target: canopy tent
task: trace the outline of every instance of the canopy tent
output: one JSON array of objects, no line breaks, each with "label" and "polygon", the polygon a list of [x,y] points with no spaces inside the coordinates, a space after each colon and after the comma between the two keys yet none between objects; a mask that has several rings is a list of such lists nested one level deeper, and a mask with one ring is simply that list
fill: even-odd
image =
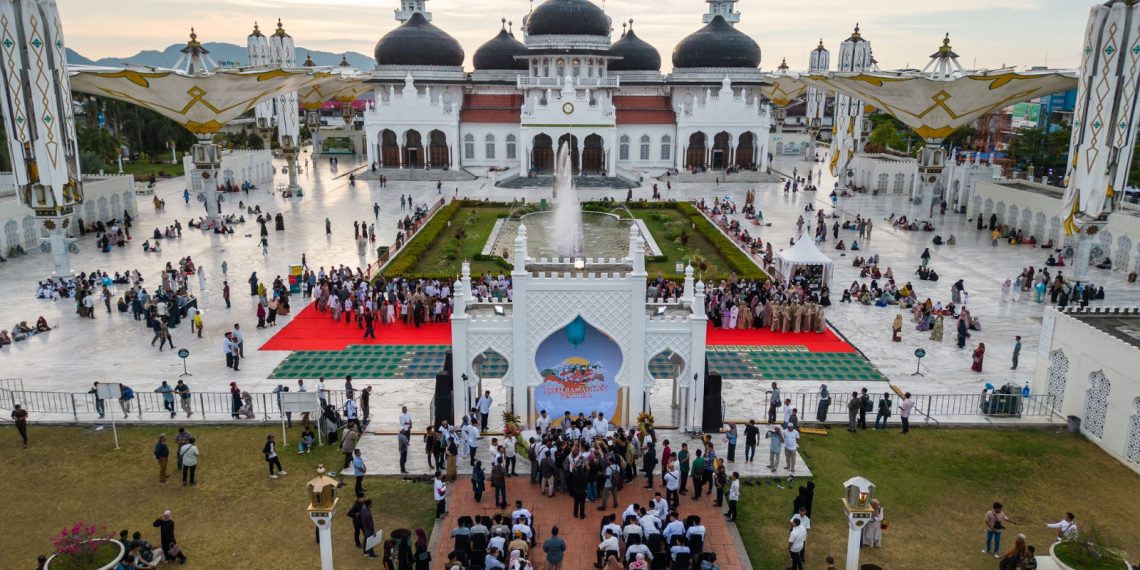
[{"label": "canopy tent", "polygon": [[[814,289],[824,286],[831,287],[833,264],[832,260],[818,249],[811,237],[805,234],[801,236],[794,245],[777,253],[775,263],[777,273],[786,280],[790,281],[798,270],[804,269]],[[813,279],[818,276],[818,280]]]},{"label": "canopy tent", "polygon": [[808,86],[805,82],[801,81],[799,75],[794,73],[786,72],[782,73],[769,73],[764,76],[765,85],[759,88],[762,95],[770,100],[775,107],[788,107],[805,92]]}]

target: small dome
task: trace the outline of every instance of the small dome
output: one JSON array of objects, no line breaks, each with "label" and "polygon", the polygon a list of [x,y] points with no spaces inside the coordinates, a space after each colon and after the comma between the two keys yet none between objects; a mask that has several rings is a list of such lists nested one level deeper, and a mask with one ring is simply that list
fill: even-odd
[{"label": "small dome", "polygon": [[750,37],[727,23],[722,16],[718,15],[707,25],[686,37],[675,47],[671,59],[675,68],[757,68],[761,60],[761,51],[757,43]]},{"label": "small dome", "polygon": [[531,12],[525,20],[528,35],[584,35],[607,36],[610,31],[610,19],[601,8],[588,0],[546,0]]},{"label": "small dome", "polygon": [[621,38],[612,44],[610,50],[612,55],[621,57],[623,59],[611,61],[608,67],[609,71],[660,71],[661,65],[660,54],[653,46],[637,37],[631,27]]},{"label": "small dome", "polygon": [[432,24],[419,12],[415,12],[405,23],[385,35],[377,43],[373,54],[378,65],[448,66],[453,67],[462,66],[465,55],[459,42],[442,30]]},{"label": "small dome", "polygon": [[524,70],[528,68],[527,61],[515,59],[515,55],[522,55],[526,50],[526,46],[518,40],[504,28],[496,36],[478,48],[475,52],[472,61],[475,70]]}]

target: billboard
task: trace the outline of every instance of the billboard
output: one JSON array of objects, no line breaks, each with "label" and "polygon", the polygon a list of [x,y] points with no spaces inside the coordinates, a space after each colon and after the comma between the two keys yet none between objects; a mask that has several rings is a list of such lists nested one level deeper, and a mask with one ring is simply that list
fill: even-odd
[{"label": "billboard", "polygon": [[588,416],[592,410],[602,413],[612,421],[618,410],[620,389],[614,379],[622,364],[623,358],[619,345],[607,335],[578,316],[571,322],[542,341],[535,352],[535,365],[543,381],[535,390],[535,410],[546,410],[550,416],[559,417],[567,410],[575,417],[580,412]]}]

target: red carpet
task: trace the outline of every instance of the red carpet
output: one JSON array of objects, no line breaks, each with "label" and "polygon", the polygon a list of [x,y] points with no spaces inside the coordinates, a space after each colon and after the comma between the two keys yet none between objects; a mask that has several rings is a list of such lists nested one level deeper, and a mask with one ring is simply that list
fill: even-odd
[{"label": "red carpet", "polygon": [[804,346],[811,352],[830,353],[843,353],[856,352],[855,348],[838,337],[829,329],[822,333],[809,332],[795,333],[772,332],[767,329],[718,329],[713,327],[710,322],[707,331],[706,345],[778,346],[797,345]]},{"label": "red carpet", "polygon": [[427,323],[418,328],[400,323],[385,325],[376,322],[374,330],[376,334],[376,339],[363,339],[363,328],[358,328],[356,322],[346,323],[342,319],[337,322],[332,321],[328,313],[317,312],[316,303],[310,303],[267,342],[259,350],[306,351],[340,351],[351,345],[451,345],[451,323]]}]

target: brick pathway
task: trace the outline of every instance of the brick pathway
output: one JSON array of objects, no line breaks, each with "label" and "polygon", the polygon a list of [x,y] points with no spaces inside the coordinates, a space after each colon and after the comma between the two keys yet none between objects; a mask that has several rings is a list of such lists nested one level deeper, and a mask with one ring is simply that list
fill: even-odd
[{"label": "brick pathway", "polygon": [[[529,559],[537,568],[542,568],[545,558],[541,550],[542,541],[549,537],[551,527],[557,524],[568,548],[562,567],[569,569],[590,569],[596,560],[596,548],[599,541],[600,516],[614,512],[619,515],[632,502],[647,505],[654,491],[643,489],[644,479],[640,478],[625,486],[619,494],[619,508],[597,511],[597,503],[587,503],[587,519],[570,518],[574,504],[567,494],[558,494],[552,499],[541,495],[537,486],[530,484],[527,475],[507,479],[508,516],[513,507],[514,501],[519,500],[533,512],[538,544],[531,552]],[[744,553],[735,549],[728,528],[732,523],[728,523],[723,514],[725,509],[718,509],[704,495],[698,502],[682,495],[679,512],[682,517],[699,514],[706,529],[705,550],[717,552],[719,566],[724,570],[741,570],[745,567],[740,560]],[[457,526],[458,516],[482,515],[491,516],[501,511],[493,507],[493,493],[488,480],[482,503],[474,502],[469,478],[461,476],[451,487],[447,515],[439,531],[439,541],[433,560],[445,561],[454,544],[449,532]],[[656,490],[663,491],[659,481]]]}]

